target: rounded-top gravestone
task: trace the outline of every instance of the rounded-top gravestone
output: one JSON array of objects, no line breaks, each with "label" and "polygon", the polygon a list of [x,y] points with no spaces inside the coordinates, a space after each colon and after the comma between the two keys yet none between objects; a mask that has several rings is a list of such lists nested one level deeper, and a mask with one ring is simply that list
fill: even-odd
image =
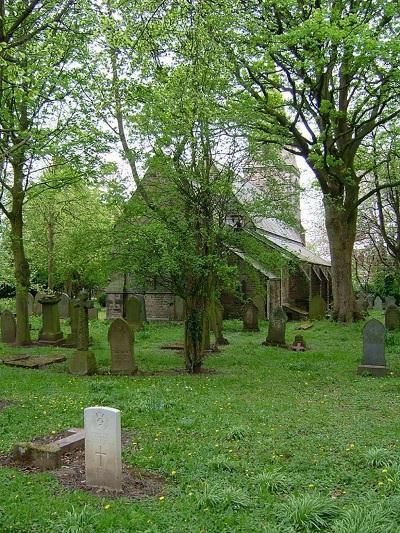
[{"label": "rounded-top gravestone", "polygon": [[385,326],[387,330],[395,330],[400,328],[400,310],[395,304],[391,304],[386,308],[385,315]]},{"label": "rounded-top gravestone", "polygon": [[125,375],[135,374],[138,369],[134,359],[134,334],[129,324],[123,319],[117,318],[110,325],[108,333],[108,339],[111,350],[111,373]]},{"label": "rounded-top gravestone", "polygon": [[6,310],[1,313],[0,321],[1,323],[1,339],[3,343],[10,344],[15,343],[16,339],[16,321],[13,313],[8,310]]},{"label": "rounded-top gravestone", "polygon": [[385,327],[381,322],[375,319],[370,319],[365,325],[363,329],[363,353],[361,363],[358,369],[359,374],[369,373],[377,377],[386,375],[388,370],[386,365],[385,356]]},{"label": "rounded-top gravestone", "polygon": [[326,303],[324,299],[319,295],[314,295],[311,300],[310,302],[309,311],[309,318],[312,320],[321,320],[325,318],[326,312]]},{"label": "rounded-top gravestone", "polygon": [[59,312],[60,318],[65,319],[69,318],[69,305],[70,299],[68,295],[64,293],[62,293],[60,297],[60,300],[58,305],[59,307]]},{"label": "rounded-top gravestone", "polygon": [[245,305],[243,319],[243,331],[259,331],[258,318],[258,309],[256,305],[251,301]]},{"label": "rounded-top gravestone", "polygon": [[125,310],[126,314],[126,320],[135,332],[136,331],[143,329],[143,314],[142,303],[140,299],[135,296],[131,296],[127,301]]},{"label": "rounded-top gravestone", "polygon": [[381,311],[383,310],[383,305],[382,300],[378,294],[374,300],[374,310]]}]

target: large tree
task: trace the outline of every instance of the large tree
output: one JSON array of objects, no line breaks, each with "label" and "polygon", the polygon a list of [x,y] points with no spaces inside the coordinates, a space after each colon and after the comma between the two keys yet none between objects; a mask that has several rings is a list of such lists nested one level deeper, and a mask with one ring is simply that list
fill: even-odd
[{"label": "large tree", "polygon": [[400,113],[399,27],[400,17],[398,1],[322,0],[307,2],[295,0],[251,0],[244,1],[218,2],[220,12],[216,9],[212,16],[226,22],[218,26],[210,19],[210,30],[218,43],[225,46],[237,83],[248,93],[253,103],[253,126],[259,133],[259,142],[274,143],[284,146],[293,153],[304,158],[314,173],[322,190],[332,265],[334,316],[340,321],[352,321],[354,314],[354,301],[352,284],[351,261],[356,232],[357,212],[360,201],[360,182],[368,169],[358,167],[358,154],[364,142],[381,126],[389,122]]},{"label": "large tree", "polygon": [[[80,44],[84,38],[84,34],[79,34],[74,0],[0,0],[0,209],[9,222],[16,288],[17,344],[30,344],[30,333],[28,320],[27,295],[30,285],[30,269],[25,250],[23,236],[23,212],[26,192],[42,168],[51,164],[49,156],[58,152],[76,125],[73,95],[76,79],[80,74],[82,61]],[[58,165],[65,159],[64,154],[59,153]]]}]

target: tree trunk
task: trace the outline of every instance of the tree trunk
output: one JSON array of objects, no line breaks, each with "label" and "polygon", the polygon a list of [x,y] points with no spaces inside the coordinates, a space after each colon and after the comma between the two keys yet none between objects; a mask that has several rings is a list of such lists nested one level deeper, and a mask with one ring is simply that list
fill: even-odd
[{"label": "tree trunk", "polygon": [[54,286],[54,217],[53,213],[50,213],[48,223],[48,264],[48,289],[53,292]]},{"label": "tree trunk", "polygon": [[17,194],[14,190],[13,195],[13,209],[11,215],[11,234],[12,248],[14,263],[14,270],[16,285],[16,312],[17,322],[16,345],[26,345],[31,344],[29,319],[28,308],[28,295],[30,284],[30,269],[25,254],[23,239],[22,197],[22,193]]},{"label": "tree trunk", "polygon": [[187,369],[189,373],[199,373],[201,370],[203,353],[202,350],[202,343],[203,315],[205,311],[204,303],[192,298],[187,298],[185,302],[185,341],[184,350],[186,370]]},{"label": "tree trunk", "polygon": [[355,316],[355,303],[352,280],[352,256],[356,233],[357,210],[353,208],[346,209],[341,205],[335,204],[330,197],[324,197],[325,215],[325,220],[329,241],[332,269],[332,280],[333,302],[334,307],[333,316],[334,319],[341,322],[351,322]]}]

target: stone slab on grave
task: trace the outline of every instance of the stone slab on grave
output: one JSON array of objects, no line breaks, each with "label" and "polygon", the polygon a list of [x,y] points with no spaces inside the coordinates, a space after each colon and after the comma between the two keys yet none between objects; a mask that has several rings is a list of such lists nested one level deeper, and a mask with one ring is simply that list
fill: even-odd
[{"label": "stone slab on grave", "polygon": [[54,364],[59,363],[66,361],[66,357],[64,355],[52,356],[31,356],[28,355],[24,356],[18,356],[18,358],[3,359],[3,364],[8,366],[19,367],[24,368],[35,369]]}]

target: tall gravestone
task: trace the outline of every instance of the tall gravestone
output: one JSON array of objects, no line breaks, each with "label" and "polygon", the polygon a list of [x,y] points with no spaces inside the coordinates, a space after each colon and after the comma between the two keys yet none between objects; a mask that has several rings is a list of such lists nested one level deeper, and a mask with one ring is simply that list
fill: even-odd
[{"label": "tall gravestone", "polygon": [[374,296],[371,294],[367,294],[367,297],[366,297],[368,304],[368,310],[372,310],[374,306]]},{"label": "tall gravestone", "polygon": [[134,334],[131,327],[129,325],[124,319],[117,318],[110,325],[108,333],[108,339],[111,351],[111,373],[114,374],[126,375],[135,374],[138,369],[134,359]]},{"label": "tall gravestone", "polygon": [[28,315],[31,316],[34,314],[34,298],[32,294],[30,293],[29,292],[27,297],[28,309]]},{"label": "tall gravestone", "polygon": [[218,300],[212,307],[211,314],[211,318],[210,320],[215,339],[215,343],[217,346],[228,345],[229,341],[224,337],[223,332],[223,317],[224,309],[222,304]]},{"label": "tall gravestone", "polygon": [[261,320],[265,320],[266,317],[265,312],[265,299],[262,295],[258,294],[254,296],[253,301],[256,306],[258,310],[258,318]]},{"label": "tall gravestone", "polygon": [[185,303],[183,299],[179,296],[175,296],[174,309],[174,319],[179,321],[183,321],[185,318]]},{"label": "tall gravestone", "polygon": [[326,312],[326,303],[324,299],[319,295],[314,295],[311,300],[310,302],[309,311],[309,318],[312,320],[321,320],[325,318]]},{"label": "tall gravestone", "polygon": [[259,331],[258,318],[258,309],[256,305],[251,301],[246,303],[244,308],[243,321],[243,331]]},{"label": "tall gravestone", "polygon": [[67,337],[65,343],[65,347],[75,348],[78,346],[79,328],[79,299],[70,299],[69,306],[69,316],[71,333]]},{"label": "tall gravestone", "polygon": [[285,312],[282,307],[276,307],[272,313],[269,322],[267,338],[263,343],[263,345],[267,345],[278,346],[286,347],[286,341],[285,334],[286,330],[287,316]]},{"label": "tall gravestone", "polygon": [[40,299],[44,296],[42,293],[38,293],[35,295],[34,302],[34,315],[41,315],[42,313],[42,306],[40,303]]},{"label": "tall gravestone", "polygon": [[376,298],[374,300],[374,310],[378,311],[382,311],[383,309],[382,298],[381,300],[380,296],[376,296]]},{"label": "tall gravestone", "polygon": [[60,321],[58,303],[59,305],[60,297],[56,295],[42,295],[39,301],[42,307],[42,327],[40,330],[38,340],[39,344],[50,345],[56,345],[61,343],[63,338],[63,334],[60,327]]},{"label": "tall gravestone", "polygon": [[126,320],[131,327],[132,327],[133,331],[137,331],[143,329],[143,317],[142,304],[139,298],[135,296],[130,296],[126,303]]},{"label": "tall gravestone", "polygon": [[59,308],[59,312],[60,318],[65,319],[69,318],[69,305],[70,299],[68,295],[64,293],[62,293],[60,297]]},{"label": "tall gravestone", "polygon": [[84,410],[85,448],[85,464],[86,482],[87,486],[101,488],[119,492],[122,488],[121,434],[121,428],[120,411],[109,407],[89,407]]},{"label": "tall gravestone", "polygon": [[70,372],[75,375],[90,375],[96,373],[96,362],[94,354],[89,349],[89,333],[88,310],[92,303],[92,302],[88,300],[88,295],[86,291],[81,291],[77,300],[76,305],[78,309],[78,343],[77,350],[72,357],[70,363]]},{"label": "tall gravestone", "polygon": [[385,347],[384,343],[385,339],[385,328],[382,323],[375,319],[370,319],[365,325],[363,329],[363,353],[361,363],[358,369],[358,374],[365,374],[367,373],[377,377],[383,376],[387,374],[388,370],[385,359]]},{"label": "tall gravestone", "polygon": [[400,310],[396,305],[392,304],[391,304],[387,306],[385,313],[385,326],[387,330],[395,330],[400,328]]},{"label": "tall gravestone", "polygon": [[8,310],[6,310],[1,313],[0,322],[2,323],[0,324],[1,330],[1,338],[2,342],[7,344],[11,344],[15,343],[16,339],[16,321],[13,313]]}]

